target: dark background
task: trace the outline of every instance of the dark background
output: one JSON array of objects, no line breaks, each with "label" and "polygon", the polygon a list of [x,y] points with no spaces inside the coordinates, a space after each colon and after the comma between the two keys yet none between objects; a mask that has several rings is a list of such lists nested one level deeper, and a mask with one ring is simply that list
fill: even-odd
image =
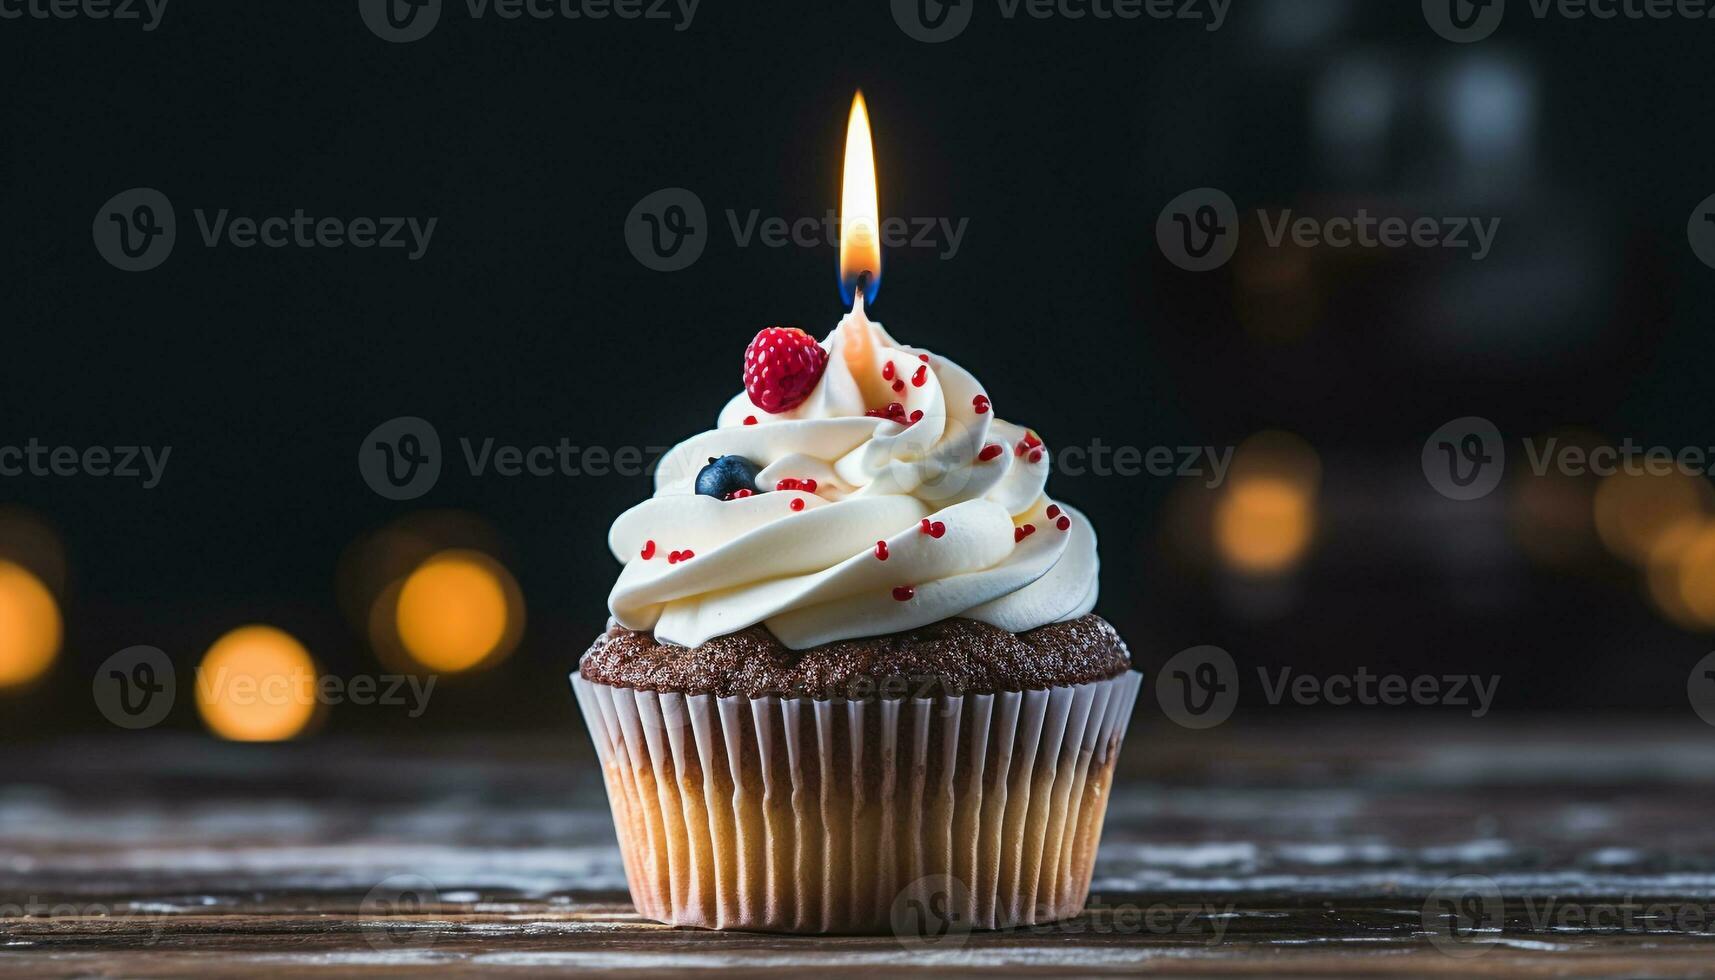
[{"label": "dark background", "polygon": [[[646,477],[471,479],[456,460],[456,440],[665,446],[705,429],[738,386],[742,348],[760,326],[791,322],[821,336],[841,316],[833,249],[736,247],[724,213],[817,217],[838,204],[842,140],[852,90],[863,88],[873,117],[884,213],[970,219],[957,257],[893,250],[874,312],[903,341],[949,353],[984,382],[1003,414],[1058,444],[1233,445],[1262,430],[1290,430],[1314,446],[1323,466],[1314,544],[1293,571],[1261,582],[1220,570],[1178,543],[1186,480],[1056,475],[1049,488],[1095,520],[1104,560],[1101,604],[1147,672],[1182,647],[1219,643],[1245,668],[1502,675],[1498,711],[1636,707],[1685,712],[1685,673],[1709,645],[1651,609],[1635,571],[1599,551],[1544,565],[1520,547],[1511,508],[1523,438],[1571,426],[1670,447],[1714,444],[1706,376],[1715,275],[1687,247],[1690,210],[1711,193],[1706,21],[1537,21],[1517,10],[1491,40],[1460,47],[1432,34],[1415,3],[1238,0],[1219,33],[1182,21],[1004,20],[984,3],[961,38],[931,46],[905,36],[886,5],[704,0],[689,31],[652,21],[473,21],[456,2],[424,41],[389,45],[367,31],[351,3],[235,4],[173,0],[158,30],[94,21],[0,21],[0,269],[0,444],[172,445],[161,487],[92,479],[0,479],[0,502],[30,509],[63,540],[65,647],[52,673],[25,692],[0,693],[0,731],[14,737],[107,727],[88,696],[94,666],[132,644],[161,646],[180,666],[181,692],[206,646],[231,627],[265,621],[293,632],[331,673],[376,672],[374,653],[341,613],[335,567],[359,537],[419,511],[453,510],[484,521],[528,601],[529,627],[516,654],[486,674],[445,680],[421,722],[394,711],[335,710],[330,729],[577,726],[563,677],[602,622],[616,566],[604,545],[609,521],[649,491]],[[1174,269],[1155,246],[1154,221],[1167,200],[1201,185],[1225,189],[1241,208],[1500,216],[1501,236],[1487,260],[1416,250],[1308,255],[1290,282],[1239,260],[1201,276]],[[411,263],[397,250],[201,248],[193,208],[244,214],[438,216],[427,257]],[[1468,505],[1438,497],[1418,470],[1424,438],[1448,419],[1492,418],[1517,456],[1504,489]],[[367,431],[401,414],[429,418],[448,445],[448,470],[430,495],[405,505],[380,499],[359,478],[355,451]],[[90,221],[104,200],[137,185],[161,189],[177,206],[180,242],[168,263],[146,274],[117,272],[91,246]],[[646,270],[626,249],[622,223],[640,197],[672,185],[696,191],[716,228],[701,261],[677,274]],[[195,708],[182,696],[168,727],[196,729]]]}]

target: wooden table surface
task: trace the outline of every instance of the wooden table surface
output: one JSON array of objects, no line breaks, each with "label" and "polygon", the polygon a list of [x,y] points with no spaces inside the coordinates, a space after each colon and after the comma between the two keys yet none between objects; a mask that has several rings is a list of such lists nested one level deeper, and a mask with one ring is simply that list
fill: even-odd
[{"label": "wooden table surface", "polygon": [[[0,773],[0,975],[153,977],[482,975],[518,977],[605,970],[648,973],[729,968],[752,974],[818,973],[1292,975],[1715,975],[1715,731],[1692,718],[1654,722],[1598,717],[1544,724],[1443,723],[1384,715],[1260,730],[1185,731],[1139,717],[1126,744],[1092,891],[1093,912],[1067,926],[923,939],[794,937],[672,930],[640,920],[630,908],[600,779],[584,734],[571,724],[551,737],[405,741],[325,739],[281,746],[246,746],[160,733],[8,746]],[[1493,930],[1449,934],[1428,900],[1446,897]],[[1505,900],[1473,911],[1465,895],[1493,890]]]}]

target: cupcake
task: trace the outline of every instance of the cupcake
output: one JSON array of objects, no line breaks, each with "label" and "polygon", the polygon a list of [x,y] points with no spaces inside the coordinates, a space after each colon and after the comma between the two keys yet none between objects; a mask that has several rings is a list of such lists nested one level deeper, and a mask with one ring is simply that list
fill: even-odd
[{"label": "cupcake", "polygon": [[999,419],[980,383],[947,358],[898,343],[863,313],[862,300],[823,343],[794,328],[764,329],[744,354],[745,389],[722,410],[717,427],[675,447],[656,470],[654,495],[615,520],[608,543],[624,566],[610,597],[611,620],[571,679],[600,758],[631,893],[640,913],[670,925],[806,933],[867,933],[943,927],[995,929],[1074,917],[1085,903],[1117,754],[1140,683],[1115,629],[1095,615],[1098,569],[1095,535],[1081,513],[1045,493],[1051,454],[1034,432]]}]

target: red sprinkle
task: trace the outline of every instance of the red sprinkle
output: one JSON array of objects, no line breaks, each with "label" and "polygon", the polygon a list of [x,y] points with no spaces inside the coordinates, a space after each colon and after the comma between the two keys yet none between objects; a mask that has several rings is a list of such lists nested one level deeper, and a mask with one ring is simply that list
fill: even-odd
[{"label": "red sprinkle", "polygon": [[800,511],[804,509],[805,503],[802,498],[795,498],[790,501],[789,507],[793,511]]},{"label": "red sprinkle", "polygon": [[1026,524],[1015,528],[1015,543],[1019,542],[1035,532],[1035,528],[1033,524]]},{"label": "red sprinkle", "polygon": [[982,449],[977,456],[979,460],[985,462],[990,461],[1000,456],[1004,451],[1002,447],[996,444],[989,444]]},{"label": "red sprinkle", "polygon": [[670,564],[675,564],[681,562],[687,561],[694,557],[694,552],[689,549],[684,551],[674,551],[670,553],[668,559]]},{"label": "red sprinkle", "polygon": [[914,387],[921,387],[926,383],[927,369],[927,364],[919,367],[913,375],[911,380]]},{"label": "red sprinkle", "polygon": [[654,556],[656,552],[656,543],[652,540],[647,540],[645,545],[640,553],[642,560],[651,560]]},{"label": "red sprinkle", "polygon": [[936,539],[943,537],[946,532],[946,526],[944,522],[936,521],[932,522],[929,518],[924,518],[920,523],[919,529],[921,533],[927,534]]},{"label": "red sprinkle", "polygon": [[782,491],[795,490],[810,493],[816,493],[819,483],[814,479],[786,478],[778,481],[776,491]]},{"label": "red sprinkle", "polygon": [[754,425],[758,424],[758,419],[754,416],[747,416],[744,420],[744,425]]},{"label": "red sprinkle", "polygon": [[1061,510],[1057,504],[1052,504],[1046,509],[1047,516],[1051,519],[1060,516]]},{"label": "red sprinkle", "polygon": [[892,594],[894,599],[901,602],[910,601],[915,596],[915,590],[913,586],[907,585],[893,587]]},{"label": "red sprinkle", "polygon": [[1064,531],[1068,530],[1071,524],[1070,517],[1062,515],[1064,516],[1059,517],[1056,523],[1056,526],[1059,530]]},{"label": "red sprinkle", "polygon": [[925,354],[919,354],[918,356],[920,360],[926,363],[929,362],[929,355]]},{"label": "red sprinkle", "polygon": [[1043,453],[1041,449],[1033,449],[1028,456],[1028,462],[1033,464],[1038,463],[1043,459]]},{"label": "red sprinkle", "polygon": [[892,383],[892,390],[897,393],[904,391],[905,384],[903,380],[895,379]]},{"label": "red sprinkle", "polygon": [[755,491],[745,488],[741,488],[728,494],[724,499],[729,500],[743,499],[753,495]]},{"label": "red sprinkle", "polygon": [[885,540],[877,540],[875,548],[875,556],[879,561],[884,561],[888,560],[889,554],[887,544]]},{"label": "red sprinkle", "polygon": [[895,365],[890,360],[882,366],[882,376],[884,380],[893,381],[896,373]]},{"label": "red sprinkle", "polygon": [[913,410],[909,418],[911,423],[915,423],[921,420],[924,414],[922,410]]},{"label": "red sprinkle", "polygon": [[985,414],[989,412],[991,407],[990,401],[986,395],[979,394],[973,398],[973,408],[976,414]]},{"label": "red sprinkle", "polygon": [[[865,412],[866,416],[885,419],[903,425],[909,425],[903,404],[898,402],[892,402],[881,409],[872,409]],[[902,382],[895,382],[896,386],[902,386]]]}]

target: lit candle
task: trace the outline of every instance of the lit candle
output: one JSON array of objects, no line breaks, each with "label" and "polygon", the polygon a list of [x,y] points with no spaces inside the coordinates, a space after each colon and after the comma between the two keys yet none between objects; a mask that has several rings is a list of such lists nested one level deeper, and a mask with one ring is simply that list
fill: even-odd
[{"label": "lit candle", "polygon": [[851,302],[851,312],[840,322],[844,354],[850,373],[859,383],[869,401],[889,401],[880,388],[869,321],[864,311],[865,304],[874,300],[879,288],[881,267],[879,207],[872,138],[866,106],[861,91],[855,94],[848,122],[843,175],[839,259],[839,280],[843,298]]},{"label": "lit candle", "polygon": [[879,207],[872,139],[866,105],[860,90],[855,94],[848,122],[843,175],[839,263],[840,281],[843,298],[860,310],[865,302],[873,303],[879,287],[881,268]]}]

